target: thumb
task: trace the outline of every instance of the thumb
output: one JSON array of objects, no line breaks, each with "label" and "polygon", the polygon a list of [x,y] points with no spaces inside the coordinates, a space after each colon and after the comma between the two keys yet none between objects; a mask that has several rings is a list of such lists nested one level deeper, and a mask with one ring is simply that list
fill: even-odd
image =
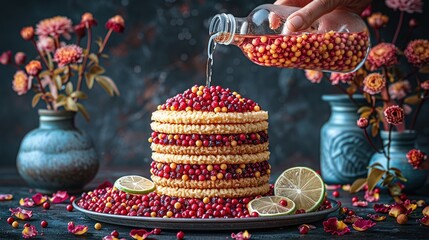
[{"label": "thumb", "polygon": [[336,8],[341,5],[341,1],[323,0],[314,0],[308,4],[304,7],[290,15],[286,21],[286,25],[289,30],[293,32],[305,29],[311,26],[313,22],[325,14],[330,12]]}]

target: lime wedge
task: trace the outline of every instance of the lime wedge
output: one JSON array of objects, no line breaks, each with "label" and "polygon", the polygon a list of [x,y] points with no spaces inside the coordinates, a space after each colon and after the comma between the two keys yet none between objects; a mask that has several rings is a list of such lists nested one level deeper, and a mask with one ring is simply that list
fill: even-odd
[{"label": "lime wedge", "polygon": [[153,182],[150,180],[141,176],[135,175],[127,175],[129,176],[125,176],[121,177],[115,181],[114,186],[116,188],[124,192],[134,194],[146,194],[151,192],[155,190],[155,186]]},{"label": "lime wedge", "polygon": [[295,167],[286,170],[278,177],[275,183],[274,188],[274,192],[276,196],[284,196],[289,198],[295,202],[297,209],[303,209],[307,212],[310,212],[318,209],[318,208],[322,203],[324,199],[325,195],[325,185],[320,175],[313,170],[309,168],[305,167]]},{"label": "lime wedge", "polygon": [[[250,214],[254,212],[258,213],[260,217],[279,216],[292,214],[296,211],[296,206],[294,202],[290,199],[286,197],[276,196],[267,196],[263,197],[257,198],[248,203],[247,207]],[[287,203],[285,207],[279,202],[284,199]]]}]

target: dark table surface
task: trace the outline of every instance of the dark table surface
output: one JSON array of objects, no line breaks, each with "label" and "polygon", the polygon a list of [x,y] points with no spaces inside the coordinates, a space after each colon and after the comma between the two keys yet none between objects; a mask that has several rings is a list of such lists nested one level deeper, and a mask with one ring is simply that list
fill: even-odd
[{"label": "dark table surface", "polygon": [[[33,216],[29,222],[30,224],[35,225],[39,232],[39,236],[34,239],[101,239],[112,231],[117,230],[122,238],[131,239],[129,233],[132,228],[102,223],[102,230],[95,230],[93,225],[97,222],[90,219],[80,212],[75,210],[71,212],[66,211],[66,205],[70,203],[67,200],[65,203],[57,204],[52,204],[50,210],[45,210],[41,207],[33,207]],[[385,239],[429,239],[429,227],[422,226],[415,221],[421,216],[421,208],[418,208],[414,213],[410,215],[410,219],[407,224],[403,225],[397,224],[394,218],[388,217],[384,222],[378,222],[376,226],[365,232],[357,232],[348,224],[351,232],[341,237],[345,239],[369,239],[374,240],[382,238]],[[20,225],[17,229],[12,228],[5,220],[10,216],[9,208],[19,206],[19,199],[26,197],[30,197],[35,193],[30,190],[20,178],[14,168],[8,168],[4,169],[0,169],[0,193],[9,193],[14,195],[13,200],[0,202],[0,240],[9,239],[21,239],[21,233],[24,223],[23,221],[19,221]],[[278,229],[255,230],[249,229],[253,239],[324,239],[339,238],[324,232],[322,222],[311,223],[316,226],[316,230],[312,230],[306,235],[300,235],[297,226]],[[128,174],[137,174],[143,171],[140,169],[131,169],[111,170],[105,169],[100,171],[95,180],[90,183],[87,188],[90,190],[105,180],[114,181],[117,177]],[[236,231],[185,231],[185,239],[231,239],[231,233]],[[359,216],[366,217],[368,213],[374,213],[372,202],[365,208],[351,207],[351,201],[352,195],[344,191],[340,190],[340,197],[336,199],[342,202],[343,206],[353,209]],[[73,235],[67,231],[67,223],[72,220],[77,224],[87,225],[89,228],[88,232],[83,236],[78,237]],[[149,239],[175,239],[176,234],[180,229],[175,230],[162,230],[161,235],[151,235]],[[422,199],[429,203],[429,196],[427,184],[425,188],[417,194],[409,195],[409,199],[418,200]],[[380,203],[389,203],[393,200],[385,193],[381,195]],[[45,219],[49,224],[48,228],[42,229],[39,222]],[[355,195],[363,200],[363,193],[359,193]],[[329,191],[329,196],[332,197],[332,191]],[[337,212],[331,216],[338,216]]]}]

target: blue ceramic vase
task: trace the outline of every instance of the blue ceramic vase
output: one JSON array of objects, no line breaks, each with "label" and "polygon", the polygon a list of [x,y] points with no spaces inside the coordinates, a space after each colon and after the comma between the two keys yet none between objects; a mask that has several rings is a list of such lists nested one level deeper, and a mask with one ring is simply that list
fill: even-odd
[{"label": "blue ceramic vase", "polygon": [[[367,167],[370,159],[374,152],[370,145],[367,141],[362,131],[356,124],[359,117],[357,112],[358,106],[349,99],[347,95],[325,95],[321,97],[331,105],[331,115],[328,121],[323,126],[321,130],[320,143],[320,152],[321,173],[322,177],[327,184],[352,184],[356,179],[366,177],[367,173]],[[360,96],[352,96],[359,105],[367,100]]]},{"label": "blue ceramic vase", "polygon": [[[394,131],[391,133],[390,156],[390,162],[389,167],[392,167],[400,169],[404,177],[407,178],[407,182],[404,182],[405,187],[404,192],[412,192],[422,187],[425,183],[429,172],[426,170],[418,170],[414,169],[408,162],[406,155],[408,151],[415,148],[416,142],[416,134],[414,131],[410,131],[398,132]],[[379,163],[386,169],[387,164],[387,160],[383,153],[375,153],[371,159],[370,164]],[[388,131],[381,131],[380,135],[387,152],[388,135]]]},{"label": "blue ceramic vase", "polygon": [[17,166],[20,176],[27,182],[30,187],[35,188],[37,192],[50,193],[59,190],[66,190],[72,192],[77,192],[82,190],[83,186],[92,180],[95,176],[99,167],[99,163],[97,155],[90,137],[84,132],[76,128],[74,122],[75,112],[63,111],[39,110],[39,128],[33,130],[26,135],[23,140],[20,147],[17,158]]}]

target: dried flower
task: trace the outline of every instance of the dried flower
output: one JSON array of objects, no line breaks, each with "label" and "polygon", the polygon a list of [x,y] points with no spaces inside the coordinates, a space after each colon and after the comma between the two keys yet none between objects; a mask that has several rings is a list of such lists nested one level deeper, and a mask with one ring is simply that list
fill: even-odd
[{"label": "dried flower", "polygon": [[61,67],[70,64],[76,63],[81,61],[83,56],[83,52],[82,48],[76,45],[72,44],[73,45],[67,45],[56,50],[54,57],[54,61],[58,62],[58,65]]},{"label": "dried flower", "polygon": [[362,117],[358,119],[357,122],[357,126],[360,128],[364,129],[368,127],[369,123],[369,122],[367,118],[362,118]]},{"label": "dried flower", "polygon": [[394,44],[388,43],[380,43],[372,48],[368,54],[367,63],[366,63],[370,70],[373,71],[379,68],[384,66],[389,67],[398,64],[398,60],[397,55],[398,50]]},{"label": "dried flower", "polygon": [[356,222],[358,220],[363,219],[362,217],[355,215],[347,215],[345,219],[343,221],[344,223],[348,223],[352,224]]},{"label": "dried flower", "polygon": [[55,44],[54,39],[51,37],[47,37],[41,36],[43,37],[39,37],[37,43],[37,47],[40,51],[53,52],[54,52],[56,47]]},{"label": "dried flower", "polygon": [[416,12],[420,13],[422,12],[423,2],[420,0],[386,0],[386,5],[391,8],[395,10],[404,11],[411,14]]},{"label": "dried flower", "polygon": [[12,86],[13,90],[19,95],[22,95],[28,92],[28,91],[31,87],[31,80],[30,80],[25,72],[21,70],[18,70],[15,74],[13,79]]},{"label": "dried flower", "polygon": [[394,206],[393,205],[389,212],[389,216],[394,217],[395,217],[395,218],[401,214],[406,213],[407,211],[407,210],[402,204],[398,204]]},{"label": "dried flower", "polygon": [[348,83],[352,81],[356,75],[356,72],[348,73],[342,73],[332,72],[330,76],[330,80],[332,85],[336,85],[340,83],[340,82],[344,83]]},{"label": "dried flower", "polygon": [[72,26],[72,22],[69,18],[61,16],[57,16],[51,18],[45,19],[39,22],[36,27],[36,33],[38,36],[42,36],[46,37],[50,36],[56,38],[60,37],[61,36],[65,37],[66,39],[70,39],[70,33],[73,31]]},{"label": "dried flower", "polygon": [[420,84],[420,87],[424,90],[429,90],[429,80],[426,80]]},{"label": "dried flower", "polygon": [[385,80],[383,76],[381,74],[377,73],[371,73],[365,77],[363,84],[364,84],[364,91],[372,95],[376,94],[381,92],[381,91],[385,86]]},{"label": "dried flower", "polygon": [[85,25],[84,26],[88,25],[88,27],[95,26],[97,25],[97,21],[94,19],[92,14],[88,12],[87,12],[83,14],[81,18],[81,23]]},{"label": "dried flower", "polygon": [[14,60],[15,58],[15,64],[20,65],[24,64],[26,60],[26,54],[22,52],[17,52],[15,55]]},{"label": "dried flower", "polygon": [[333,235],[343,235],[346,233],[350,232],[350,230],[346,224],[342,221],[339,221],[336,217],[332,217],[323,222],[324,230],[325,232],[330,233]]},{"label": "dried flower", "polygon": [[388,16],[383,14],[379,12],[375,13],[374,13],[370,16],[369,16],[367,20],[369,25],[374,28],[377,29],[378,29],[384,26],[388,23],[389,19],[389,17]]},{"label": "dried flower", "polygon": [[406,97],[407,93],[409,93],[411,90],[411,86],[409,82],[410,81],[405,80],[403,81],[399,81],[394,83],[390,85],[388,90],[390,95],[391,99],[396,99],[400,100]]},{"label": "dried flower", "polygon": [[15,208],[9,208],[9,210],[11,213],[11,215],[13,215],[19,219],[24,220],[28,220],[33,216],[32,211],[23,209],[19,207]]},{"label": "dried flower", "polygon": [[365,200],[369,202],[375,202],[379,201],[380,196],[379,192],[366,190],[364,196]]},{"label": "dried flower", "polygon": [[32,60],[25,66],[26,72],[31,76],[35,76],[40,73],[41,69],[42,71],[42,66],[40,61],[36,60]]},{"label": "dried flower", "polygon": [[38,235],[38,232],[35,226],[31,225],[24,225],[24,229],[22,231],[22,237],[26,239],[28,238],[32,238]]},{"label": "dried flower", "polygon": [[313,83],[320,83],[323,77],[323,73],[321,71],[313,70],[305,70],[305,75],[308,80]]},{"label": "dried flower", "polygon": [[78,24],[73,27],[74,29],[75,34],[79,37],[81,38],[85,36],[86,34],[86,29],[85,24],[81,23]]},{"label": "dried flower", "polygon": [[27,207],[31,207],[35,206],[35,205],[34,201],[30,198],[21,198],[19,202],[20,206]]},{"label": "dried flower", "polygon": [[425,216],[417,221],[421,222],[420,223],[426,226],[429,226],[429,216]]},{"label": "dried flower", "polygon": [[68,225],[68,232],[73,233],[75,235],[79,235],[77,236],[85,234],[88,230],[88,227],[84,225],[75,225],[74,222],[69,222]]},{"label": "dried flower", "polygon": [[22,38],[25,40],[32,40],[34,37],[35,32],[33,27],[31,26],[27,26],[29,27],[23,27],[20,33]]},{"label": "dried flower", "polygon": [[44,195],[40,193],[36,193],[36,194],[32,196],[32,199],[36,205],[40,205],[42,204],[48,200],[47,196]]},{"label": "dried flower", "polygon": [[231,234],[231,238],[237,240],[247,240],[251,238],[251,234],[246,230],[243,232],[238,232],[237,234],[233,233]]},{"label": "dried flower", "polygon": [[65,191],[57,191],[55,194],[54,192],[52,198],[49,198],[49,200],[53,203],[61,203],[68,199],[69,197],[68,193]]},{"label": "dried flower", "polygon": [[365,220],[362,219],[358,220],[354,223],[353,223],[352,227],[357,231],[365,231],[372,227],[376,225],[376,223],[370,220]]},{"label": "dried flower", "polygon": [[0,201],[8,201],[13,199],[13,195],[11,194],[0,194]]},{"label": "dried flower", "polygon": [[359,201],[357,201],[353,202],[353,206],[358,207],[366,207],[368,206],[368,202],[363,200]]},{"label": "dried flower", "polygon": [[144,229],[132,229],[129,234],[133,239],[142,240],[146,239],[146,238],[152,234],[153,234],[153,229],[152,231],[148,231]]},{"label": "dried flower", "polygon": [[407,58],[408,62],[417,67],[420,67],[428,63],[429,63],[429,41],[427,40],[422,39],[418,39],[409,42],[404,52],[404,54]]},{"label": "dried flower", "polygon": [[388,213],[390,211],[391,207],[389,204],[374,204],[373,209],[376,211],[374,212],[383,213]]},{"label": "dried flower", "polygon": [[419,169],[419,168],[423,162],[424,161],[427,159],[427,155],[421,151],[417,149],[413,149],[409,151],[406,156],[408,160],[408,161],[414,169]]},{"label": "dried flower", "polygon": [[7,52],[3,52],[0,56],[0,63],[4,65],[10,64],[12,60],[12,52],[10,51],[5,51]]},{"label": "dried flower", "polygon": [[108,20],[105,26],[106,28],[115,32],[123,32],[125,28],[125,24],[124,20],[121,15],[116,15]]},{"label": "dried flower", "polygon": [[393,105],[388,107],[384,110],[384,115],[386,119],[386,120],[389,124],[398,125],[402,123],[404,119],[404,112],[403,108],[402,108],[397,105]]},{"label": "dried flower", "polygon": [[383,215],[373,214],[368,214],[367,216],[371,219],[375,221],[384,221],[386,218],[387,217]]},{"label": "dried flower", "polygon": [[422,214],[425,216],[429,216],[429,206],[427,206],[422,210]]}]

